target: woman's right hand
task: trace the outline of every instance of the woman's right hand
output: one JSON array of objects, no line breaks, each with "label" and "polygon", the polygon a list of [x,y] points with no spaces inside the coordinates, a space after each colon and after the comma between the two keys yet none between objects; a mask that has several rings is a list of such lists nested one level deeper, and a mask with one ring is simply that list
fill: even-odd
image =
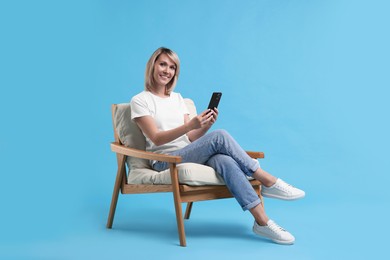
[{"label": "woman's right hand", "polygon": [[209,109],[207,109],[197,116],[193,118],[188,122],[189,130],[199,129],[200,128],[211,125],[210,122],[214,117],[213,117],[215,112],[213,110]]}]

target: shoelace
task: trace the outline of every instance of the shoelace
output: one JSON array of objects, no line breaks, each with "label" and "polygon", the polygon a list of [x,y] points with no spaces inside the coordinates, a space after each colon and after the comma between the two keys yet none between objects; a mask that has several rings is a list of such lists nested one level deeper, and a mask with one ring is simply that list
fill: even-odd
[{"label": "shoelace", "polygon": [[291,185],[282,181],[282,182],[278,184],[280,185],[277,185],[279,189],[283,190],[283,191],[288,193],[292,193],[292,189],[294,189],[294,186]]},{"label": "shoelace", "polygon": [[273,232],[277,234],[279,233],[278,231],[286,232],[286,230],[281,227],[274,222],[271,222],[268,226],[272,232]]}]

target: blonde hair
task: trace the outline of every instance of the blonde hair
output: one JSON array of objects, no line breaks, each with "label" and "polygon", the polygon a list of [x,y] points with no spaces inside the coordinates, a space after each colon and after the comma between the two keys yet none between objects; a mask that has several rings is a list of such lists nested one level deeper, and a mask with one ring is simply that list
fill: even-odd
[{"label": "blonde hair", "polygon": [[154,73],[154,67],[157,60],[161,54],[165,54],[175,63],[176,67],[175,74],[172,80],[166,85],[165,94],[169,95],[173,90],[176,85],[179,76],[180,70],[180,61],[177,54],[173,51],[169,49],[164,47],[160,47],[154,52],[148,61],[146,66],[145,77],[145,90],[150,91],[152,90],[156,83],[155,84]]}]

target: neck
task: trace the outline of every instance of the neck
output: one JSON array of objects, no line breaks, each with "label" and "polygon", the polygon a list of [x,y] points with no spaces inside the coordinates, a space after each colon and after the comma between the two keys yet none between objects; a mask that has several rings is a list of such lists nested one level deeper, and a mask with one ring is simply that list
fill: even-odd
[{"label": "neck", "polygon": [[153,87],[150,91],[155,95],[161,97],[167,97],[170,95],[166,94],[166,87],[164,86],[156,86],[158,87]]}]

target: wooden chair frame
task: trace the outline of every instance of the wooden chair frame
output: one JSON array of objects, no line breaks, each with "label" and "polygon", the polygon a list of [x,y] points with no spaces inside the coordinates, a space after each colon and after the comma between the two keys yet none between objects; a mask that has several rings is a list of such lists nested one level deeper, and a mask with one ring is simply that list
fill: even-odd
[{"label": "wooden chair frame", "polygon": [[[127,147],[122,144],[118,136],[114,124],[114,134],[115,142],[111,143],[111,150],[116,153],[117,161],[117,172],[112,197],[109,214],[106,227],[110,229],[112,228],[115,212],[119,194],[119,190],[123,194],[135,194],[169,192],[173,192],[173,196],[176,214],[177,225],[180,243],[181,246],[186,246],[186,239],[184,225],[184,219],[189,219],[191,212],[193,202],[218,199],[233,197],[228,188],[224,185],[191,186],[179,183],[177,166],[181,161],[181,157],[154,153]],[[169,163],[170,172],[172,184],[168,185],[140,184],[128,184],[125,164],[127,156],[151,160],[163,161]],[[261,195],[261,183],[255,179],[251,181],[252,186],[263,202]],[[249,156],[256,159],[265,157],[263,152],[248,152]],[[183,220],[182,211],[182,202],[188,202]],[[117,108],[117,104],[112,104],[112,113],[113,119]]]}]

